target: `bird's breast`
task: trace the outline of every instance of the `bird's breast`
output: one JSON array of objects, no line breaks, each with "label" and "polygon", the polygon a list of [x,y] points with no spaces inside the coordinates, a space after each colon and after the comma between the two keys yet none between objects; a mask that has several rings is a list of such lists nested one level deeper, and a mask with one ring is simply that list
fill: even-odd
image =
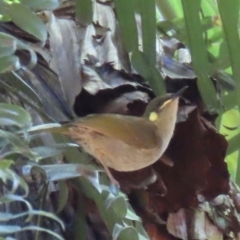
[{"label": "bird's breast", "polygon": [[121,172],[126,172],[138,170],[148,166],[152,164],[158,160],[162,154],[159,146],[152,148],[138,148],[125,143],[122,141],[93,131],[83,127],[72,127],[70,130],[70,134],[72,139],[84,148],[84,150],[93,156],[97,159],[103,162],[107,166]]}]

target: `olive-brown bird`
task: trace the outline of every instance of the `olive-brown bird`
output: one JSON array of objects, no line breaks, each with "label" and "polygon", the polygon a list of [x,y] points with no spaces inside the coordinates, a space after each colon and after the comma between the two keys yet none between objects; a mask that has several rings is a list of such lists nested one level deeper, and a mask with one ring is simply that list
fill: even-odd
[{"label": "olive-brown bird", "polygon": [[118,182],[114,178],[108,168],[111,168],[121,172],[126,172],[138,170],[146,167],[156,162],[164,153],[173,135],[177,118],[178,106],[179,98],[183,92],[188,87],[184,87],[175,94],[169,94],[161,97],[157,97],[151,101],[147,107],[143,117],[137,117],[114,114],[95,114],[86,116],[59,128],[58,132],[68,136],[73,140],[84,148],[84,150],[96,158],[103,166],[112,183],[118,186]]}]

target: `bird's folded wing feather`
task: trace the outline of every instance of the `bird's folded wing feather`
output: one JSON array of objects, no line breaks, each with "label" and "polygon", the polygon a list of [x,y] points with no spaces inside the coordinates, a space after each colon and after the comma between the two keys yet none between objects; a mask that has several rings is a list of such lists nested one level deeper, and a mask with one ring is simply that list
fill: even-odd
[{"label": "bird's folded wing feather", "polygon": [[152,122],[146,119],[138,117],[126,116],[114,114],[99,114],[95,115],[90,115],[86,117],[82,118],[71,124],[72,125],[89,129],[101,134],[117,139],[126,143],[132,146],[143,149],[146,148],[154,148],[159,143],[160,139],[158,139],[156,134],[157,128]]}]

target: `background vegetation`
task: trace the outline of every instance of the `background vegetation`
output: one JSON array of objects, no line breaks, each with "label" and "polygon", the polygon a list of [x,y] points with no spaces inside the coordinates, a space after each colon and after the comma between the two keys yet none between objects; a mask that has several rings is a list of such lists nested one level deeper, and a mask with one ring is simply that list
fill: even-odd
[{"label": "background vegetation", "polygon": [[[19,239],[44,239],[42,237],[64,239],[92,239],[89,234],[89,226],[95,225],[87,219],[88,209],[83,210],[86,197],[93,201],[110,234],[115,239],[149,239],[148,234],[129,203],[126,194],[121,192],[116,196],[112,193],[105,176],[99,177],[99,169],[88,156],[67,139],[61,136],[55,136],[38,131],[50,126],[47,124],[76,119],[72,106],[83,85],[79,71],[84,58],[87,54],[94,55],[92,49],[100,49],[96,54],[102,61],[109,60],[101,56],[114,55],[114,49],[119,49],[121,57],[119,61],[114,58],[116,68],[131,71],[131,66],[148,82],[156,96],[166,93],[162,72],[170,71],[177,78],[197,78],[197,85],[207,111],[212,114],[218,114],[216,125],[219,131],[226,136],[229,144],[226,159],[233,183],[240,183],[239,161],[240,123],[239,111],[240,101],[240,81],[239,0],[194,0],[116,0],[100,4],[90,0],[63,1],[53,0],[32,0],[10,1],[0,0],[0,127],[0,176],[1,180],[0,231],[3,240],[12,237]],[[105,14],[112,17],[116,12],[117,20],[113,17],[112,26],[118,21],[120,33],[116,38],[116,46],[112,47],[110,43],[103,47],[94,47],[91,42],[92,36],[88,37],[90,27],[98,15]],[[162,60],[161,72],[156,58],[163,49],[158,50],[156,42],[161,38],[175,38],[189,49],[191,54],[191,65],[178,64],[178,56],[173,54],[170,66]],[[141,18],[141,26],[135,19],[136,12]],[[103,30],[98,28],[100,37]],[[105,12],[103,6],[109,9]],[[77,214],[72,214],[73,208]]]}]

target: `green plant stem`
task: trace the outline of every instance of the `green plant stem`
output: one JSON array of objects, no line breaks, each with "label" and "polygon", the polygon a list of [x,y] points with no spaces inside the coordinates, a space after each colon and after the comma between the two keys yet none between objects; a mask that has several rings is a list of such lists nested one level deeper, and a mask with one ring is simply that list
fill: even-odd
[{"label": "green plant stem", "polygon": [[168,0],[156,0],[156,5],[159,10],[159,11],[164,19],[167,20],[172,20],[176,18],[177,18],[177,14],[175,13],[174,9],[171,4]]}]

